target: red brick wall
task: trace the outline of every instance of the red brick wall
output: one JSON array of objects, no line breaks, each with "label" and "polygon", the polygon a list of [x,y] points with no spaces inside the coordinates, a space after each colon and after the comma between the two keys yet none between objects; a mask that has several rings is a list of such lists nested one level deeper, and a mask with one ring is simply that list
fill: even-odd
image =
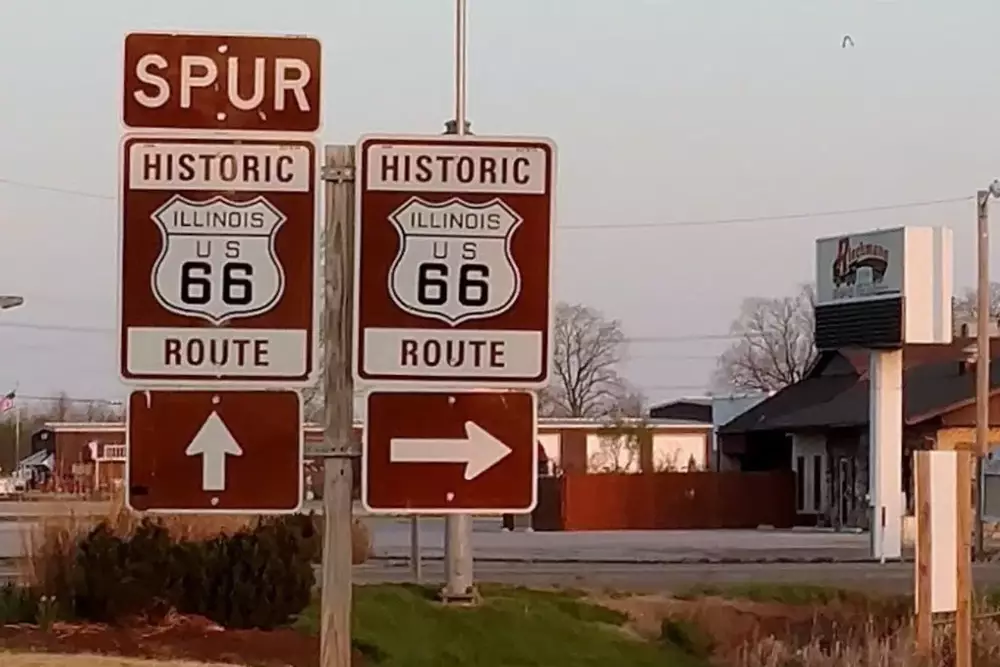
[{"label": "red brick wall", "polygon": [[[976,423],[974,402],[966,406],[942,415],[941,421],[943,426],[948,427],[975,427]],[[995,427],[1000,425],[1000,395],[993,395],[990,400],[990,405],[991,425]]]},{"label": "red brick wall", "polygon": [[96,466],[97,476],[97,488],[102,491],[111,491],[115,489],[118,484],[124,484],[125,474],[125,466],[124,462],[114,461],[105,461]]},{"label": "red brick wall", "polygon": [[790,529],[795,523],[795,475],[787,471],[758,473],[719,473],[713,472],[634,474],[567,475],[555,480],[545,480],[545,484],[557,483],[560,489],[556,502],[561,502],[561,530],[755,529],[761,524]]},{"label": "red brick wall", "polygon": [[560,466],[565,473],[587,473],[587,451],[586,442],[587,431],[580,429],[560,431]]}]

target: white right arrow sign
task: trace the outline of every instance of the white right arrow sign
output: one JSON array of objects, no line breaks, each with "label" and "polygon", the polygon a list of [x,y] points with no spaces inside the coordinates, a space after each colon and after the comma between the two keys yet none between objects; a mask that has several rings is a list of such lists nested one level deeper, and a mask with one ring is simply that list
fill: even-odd
[{"label": "white right arrow sign", "polygon": [[392,438],[390,442],[390,462],[395,463],[465,463],[465,480],[474,479],[501,461],[511,453],[512,449],[474,422],[466,420],[465,425],[466,434],[465,438]]},{"label": "white right arrow sign", "polygon": [[243,450],[217,412],[213,411],[206,420],[185,451],[186,456],[202,456],[202,491],[220,491],[226,490],[226,455],[242,456]]}]

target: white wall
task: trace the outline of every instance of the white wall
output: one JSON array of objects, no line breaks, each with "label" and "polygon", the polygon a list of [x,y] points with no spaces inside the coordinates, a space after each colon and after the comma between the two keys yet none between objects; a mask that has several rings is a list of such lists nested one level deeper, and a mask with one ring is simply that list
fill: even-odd
[{"label": "white wall", "polygon": [[[675,433],[654,431],[652,437],[652,452],[654,469],[661,470],[668,469],[681,472],[687,471],[689,462],[693,458],[698,470],[706,469],[708,463],[705,456],[708,434],[690,433]],[[623,439],[614,439],[610,437],[592,433],[587,435],[587,450],[588,472],[608,472],[615,468],[613,457],[617,456],[617,470],[624,472],[641,472],[638,446],[627,447]]]},{"label": "white wall", "polygon": [[689,471],[689,465],[693,459],[696,470],[708,470],[708,461],[706,461],[706,449],[708,434],[699,434],[683,433],[679,434],[663,433],[654,433],[652,441],[652,450],[654,470],[661,471],[667,470],[680,472]]},{"label": "white wall", "polygon": [[[800,513],[812,514],[824,512],[827,508],[827,469],[829,464],[827,455],[826,440],[825,435],[807,435],[795,434],[792,438],[792,469],[803,476],[803,506],[796,509]],[[818,475],[815,468],[817,456],[820,461],[820,469]],[[799,470],[799,457],[803,457],[804,470]],[[817,489],[819,493],[819,503],[817,504],[815,496]]]},{"label": "white wall", "polygon": [[561,437],[559,433],[538,433],[538,440],[551,463],[558,466],[560,462]]}]

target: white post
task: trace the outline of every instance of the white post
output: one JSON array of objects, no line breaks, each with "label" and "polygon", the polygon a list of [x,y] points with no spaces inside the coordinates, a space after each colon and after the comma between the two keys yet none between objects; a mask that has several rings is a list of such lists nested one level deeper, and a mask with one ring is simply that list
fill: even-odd
[{"label": "white post", "polygon": [[903,350],[883,351],[871,351],[869,366],[870,383],[869,472],[872,515],[871,520],[871,557],[880,561],[901,559],[902,552],[902,523],[904,508],[902,503],[903,377]]},{"label": "white post", "polygon": [[21,462],[21,430],[20,405],[15,404],[14,408],[15,414],[15,466]]}]

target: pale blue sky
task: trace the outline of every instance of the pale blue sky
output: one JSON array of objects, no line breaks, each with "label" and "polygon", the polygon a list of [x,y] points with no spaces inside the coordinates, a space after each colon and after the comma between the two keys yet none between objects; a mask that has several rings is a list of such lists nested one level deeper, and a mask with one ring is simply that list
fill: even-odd
[{"label": "pale blue sky", "polygon": [[[668,227],[670,222],[844,209],[970,195],[1000,174],[1000,66],[1000,3],[993,0],[617,0],[470,0],[469,114],[478,133],[550,135],[560,144],[559,225],[556,268],[556,298],[588,303],[623,321],[628,336],[670,337],[725,333],[743,297],[784,294],[812,276],[814,237],[900,224],[946,224],[955,227],[957,284],[972,282],[973,204],[965,202],[853,215],[740,224]],[[448,0],[173,0],[161,3],[114,0],[2,0],[0,18],[0,292],[24,294],[29,305],[0,317],[0,391],[19,381],[22,393],[119,397],[123,392],[115,374],[116,184],[121,43],[127,31],[162,29],[313,34],[324,42],[325,141],[348,143],[365,131],[438,132],[451,113],[453,3]],[[633,342],[627,375],[654,399],[696,393],[706,384],[724,340]],[[44,331],[4,326],[19,323],[107,328],[96,332]],[[104,195],[88,197],[12,185],[2,179]],[[633,223],[663,223],[659,228],[606,228]],[[842,35],[851,34],[856,47],[841,49]]]}]

